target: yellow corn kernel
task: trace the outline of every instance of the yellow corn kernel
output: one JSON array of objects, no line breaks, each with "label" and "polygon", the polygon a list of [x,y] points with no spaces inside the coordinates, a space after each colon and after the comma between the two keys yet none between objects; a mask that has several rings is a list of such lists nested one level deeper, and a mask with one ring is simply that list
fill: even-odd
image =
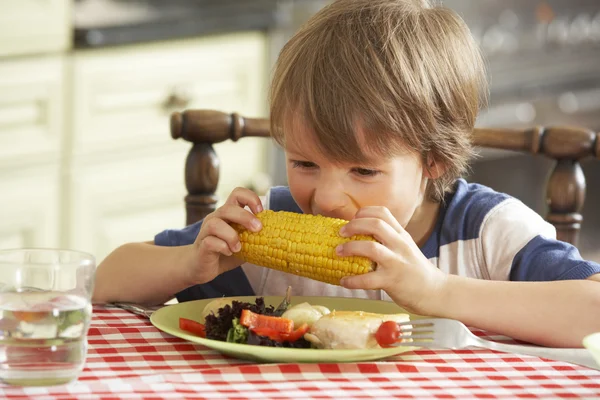
[{"label": "yellow corn kernel", "polygon": [[358,235],[347,238],[339,236],[339,229],[349,221],[316,215],[294,213],[283,211],[278,212],[267,210],[255,215],[262,221],[263,229],[257,233],[248,231],[242,226],[234,224],[242,243],[242,250],[236,256],[250,263],[337,285],[343,276],[363,274],[374,270],[375,264],[367,258],[355,256],[341,257],[336,255],[335,248],[340,244],[356,240],[376,241],[372,236]]}]

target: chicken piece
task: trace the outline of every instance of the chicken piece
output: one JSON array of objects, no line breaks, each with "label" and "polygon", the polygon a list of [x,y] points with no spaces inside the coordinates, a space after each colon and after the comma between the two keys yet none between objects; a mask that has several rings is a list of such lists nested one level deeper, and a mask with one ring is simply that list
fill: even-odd
[{"label": "chicken piece", "polygon": [[305,334],[305,339],[312,343],[316,347],[326,349],[360,349],[381,348],[378,344],[375,338],[375,334],[382,323],[389,320],[397,322],[404,322],[410,319],[408,314],[379,314],[360,311],[334,311],[329,314],[322,317],[313,323],[309,333]]}]

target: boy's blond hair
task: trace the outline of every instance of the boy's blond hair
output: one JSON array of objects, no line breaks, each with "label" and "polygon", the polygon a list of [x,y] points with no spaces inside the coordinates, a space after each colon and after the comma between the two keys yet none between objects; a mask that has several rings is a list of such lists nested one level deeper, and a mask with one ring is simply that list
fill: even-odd
[{"label": "boy's blond hair", "polygon": [[[433,7],[425,0],[337,0],[312,17],[283,48],[275,67],[270,93],[271,135],[285,148],[285,129],[290,126],[290,119],[296,118],[315,134],[319,149],[336,162],[371,163],[381,158],[391,157],[409,149],[418,152],[426,166],[433,159],[446,170],[438,179],[430,181],[427,194],[430,199],[441,201],[456,179],[465,172],[472,152],[470,138],[480,106],[485,99],[486,79],[482,57],[464,21],[454,12],[445,8]],[[366,160],[364,153],[364,145],[377,159]],[[359,129],[366,133],[363,139],[357,135]]]}]

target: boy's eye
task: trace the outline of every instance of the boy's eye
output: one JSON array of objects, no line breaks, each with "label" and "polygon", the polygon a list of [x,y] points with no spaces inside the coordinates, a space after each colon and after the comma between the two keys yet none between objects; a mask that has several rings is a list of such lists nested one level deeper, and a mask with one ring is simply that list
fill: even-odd
[{"label": "boy's eye", "polygon": [[367,177],[374,176],[378,175],[381,171],[363,168],[354,168],[354,172],[361,176]]},{"label": "boy's eye", "polygon": [[318,166],[314,163],[309,161],[303,161],[293,160],[292,163],[293,168],[300,168],[309,169],[317,167]]}]

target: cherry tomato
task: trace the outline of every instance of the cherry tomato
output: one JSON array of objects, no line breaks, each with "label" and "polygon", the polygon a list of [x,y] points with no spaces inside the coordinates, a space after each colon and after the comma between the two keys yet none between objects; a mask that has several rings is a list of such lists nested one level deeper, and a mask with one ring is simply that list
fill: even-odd
[{"label": "cherry tomato", "polygon": [[390,347],[397,342],[400,333],[400,329],[397,323],[393,321],[386,321],[381,324],[376,333],[375,336],[377,343],[382,347]]}]

